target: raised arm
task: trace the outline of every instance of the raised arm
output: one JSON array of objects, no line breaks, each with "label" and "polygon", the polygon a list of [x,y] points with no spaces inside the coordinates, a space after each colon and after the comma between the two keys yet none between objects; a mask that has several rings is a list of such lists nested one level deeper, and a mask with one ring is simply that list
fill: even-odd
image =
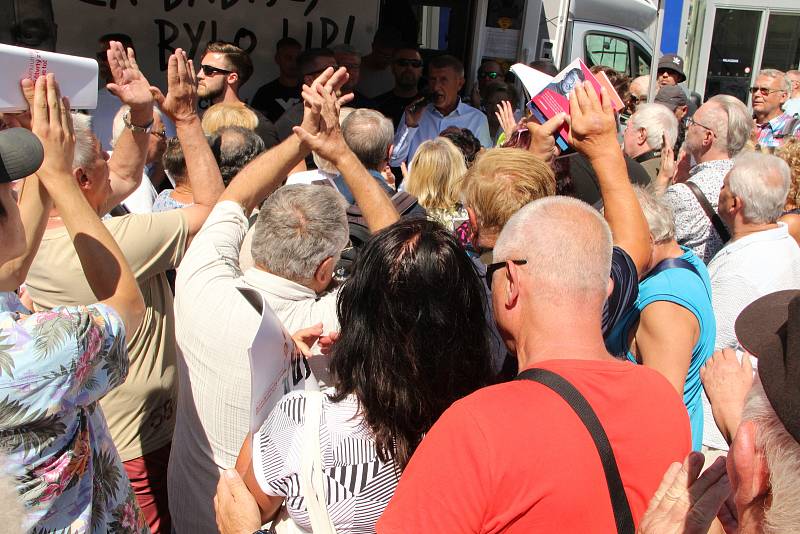
[{"label": "raised arm", "polygon": [[61,99],[58,86],[53,75],[37,78],[32,111],[32,129],[44,146],[44,161],[37,174],[52,198],[72,240],[90,287],[98,300],[114,308],[121,317],[128,337],[138,328],[144,313],[144,301],[133,274],[117,243],[89,205],[72,175],[72,161],[74,152],[75,138],[68,101]]},{"label": "raised arm", "polygon": [[[15,257],[0,264],[0,291],[14,291],[23,283],[37,251],[47,223],[47,215],[52,205],[49,195],[35,173],[25,179],[22,190],[17,203],[26,238],[26,247],[22,255]],[[30,109],[33,105],[34,87],[32,80],[26,79],[22,81],[22,89]],[[28,130],[31,124],[27,124]]]},{"label": "raised arm", "polygon": [[[112,94],[118,97],[122,104],[129,106],[128,123],[135,127],[147,128],[153,121],[153,97],[149,83],[139,69],[132,49],[125,50],[121,43],[112,40],[107,53],[108,61],[114,81],[106,86]],[[114,151],[108,163],[112,193],[103,207],[103,214],[124,200],[140,185],[147,152],[149,133],[125,128],[116,143]]]},{"label": "raised arm", "polygon": [[353,194],[356,204],[360,207],[370,231],[374,233],[399,220],[399,215],[391,200],[353,153],[344,141],[339,124],[337,96],[323,87],[319,86],[315,88],[304,88],[303,95],[304,100],[312,103],[313,108],[319,107],[321,119],[317,133],[313,134],[305,130],[303,126],[293,128],[295,135],[310,149],[334,164],[341,173],[347,185]]},{"label": "raised arm", "polygon": [[[279,187],[291,170],[310,153],[310,148],[302,144],[296,135],[289,135],[282,143],[262,154],[252,161],[235,177],[219,200],[229,200],[239,203],[247,215],[271,193]],[[304,86],[304,91],[319,87],[334,93],[348,80],[347,70],[342,67],[336,71],[332,68],[326,69],[313,83],[311,87]],[[316,134],[319,130],[321,106],[313,107],[311,101],[304,103],[304,115],[302,127],[306,132]],[[352,96],[348,95],[339,99],[340,104],[350,100]]]},{"label": "raised arm", "polygon": [[181,209],[187,218],[188,234],[190,238],[199,231],[224,189],[220,171],[201,126],[201,122],[197,114],[197,96],[195,74],[192,61],[188,59],[184,50],[178,48],[170,57],[168,63],[168,94],[164,96],[157,90],[153,90],[160,109],[174,122],[178,139],[185,157],[188,179],[192,189],[194,203]]},{"label": "raised arm", "polygon": [[597,95],[590,83],[578,84],[570,96],[570,144],[586,156],[595,171],[604,205],[604,214],[613,234],[614,242],[632,258],[640,278],[649,261],[651,250],[649,229],[628,176],[623,154],[616,137],[616,122],[613,110],[604,89]]}]

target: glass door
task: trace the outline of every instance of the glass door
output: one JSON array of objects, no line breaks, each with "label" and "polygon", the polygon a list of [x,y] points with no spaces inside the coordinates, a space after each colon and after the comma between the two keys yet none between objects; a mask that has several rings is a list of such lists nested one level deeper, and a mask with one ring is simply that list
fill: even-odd
[{"label": "glass door", "polygon": [[771,13],[768,20],[767,33],[761,64],[762,69],[770,68],[784,71],[797,69],[800,64],[800,14],[789,14]]},{"label": "glass door", "polygon": [[754,64],[757,39],[755,37],[759,30],[762,12],[750,10],[718,8],[715,15],[704,94],[706,98],[719,94],[727,94],[735,96],[744,102],[748,101],[750,83]]}]

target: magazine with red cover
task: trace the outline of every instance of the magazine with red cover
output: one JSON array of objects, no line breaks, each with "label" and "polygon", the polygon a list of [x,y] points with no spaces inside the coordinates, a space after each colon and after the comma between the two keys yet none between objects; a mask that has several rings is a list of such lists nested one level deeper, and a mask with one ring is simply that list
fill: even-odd
[{"label": "magazine with red cover", "polygon": [[[540,124],[560,113],[569,114],[569,94],[576,85],[584,81],[589,81],[599,96],[601,86],[605,86],[615,112],[622,108],[622,102],[613,87],[605,76],[599,81],[582,60],[576,59],[553,78],[522,64],[516,64],[511,69],[519,78],[531,98],[527,107]],[[570,149],[567,143],[569,128],[566,122],[556,135],[556,142],[563,153]]]}]

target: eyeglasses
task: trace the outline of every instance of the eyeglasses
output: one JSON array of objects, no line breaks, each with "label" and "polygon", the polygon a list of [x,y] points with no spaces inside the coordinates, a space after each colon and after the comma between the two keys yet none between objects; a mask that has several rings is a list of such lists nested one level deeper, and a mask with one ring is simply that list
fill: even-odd
[{"label": "eyeglasses", "polygon": [[751,94],[755,95],[756,93],[760,93],[760,95],[765,97],[773,93],[778,92],[784,92],[784,89],[772,89],[768,87],[762,87],[754,86],[749,89]]},{"label": "eyeglasses", "polygon": [[229,74],[234,71],[227,70],[212,66],[204,64],[200,66],[202,71],[205,76],[212,76],[216,74]]},{"label": "eyeglasses", "polygon": [[406,59],[396,59],[394,62],[395,65],[402,68],[410,67],[415,68],[421,68],[423,64],[422,60]]},{"label": "eyeglasses", "polygon": [[692,125],[696,125],[709,131],[715,134],[715,131],[710,127],[704,125],[696,121],[691,117],[687,117],[684,119],[685,123],[685,127],[687,128]]},{"label": "eyeglasses", "polygon": [[498,72],[479,72],[478,74],[478,78],[481,79],[489,78],[494,80],[495,79],[500,75]]},{"label": "eyeglasses", "polygon": [[491,291],[492,283],[492,279],[495,272],[500,269],[507,266],[508,262],[514,263],[516,265],[523,265],[527,264],[527,260],[522,259],[520,260],[505,260],[500,262],[496,262],[491,264],[486,267],[485,279],[488,287]]}]

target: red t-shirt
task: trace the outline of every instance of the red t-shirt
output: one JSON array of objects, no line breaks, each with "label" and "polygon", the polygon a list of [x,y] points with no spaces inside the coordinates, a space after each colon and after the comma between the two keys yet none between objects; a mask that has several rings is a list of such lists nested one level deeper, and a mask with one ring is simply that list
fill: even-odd
[{"label": "red t-shirt", "polygon": [[[455,403],[436,423],[416,451],[403,474],[395,494],[377,525],[378,533],[486,533],[617,532],[600,457],[590,435],[570,406],[547,386],[525,380],[485,388]],[[652,369],[619,361],[549,360],[536,366],[554,371],[572,383],[589,402],[604,427],[613,449],[634,519],[637,525],[670,463],[683,460],[692,448],[689,418],[680,396],[664,377]]]}]

